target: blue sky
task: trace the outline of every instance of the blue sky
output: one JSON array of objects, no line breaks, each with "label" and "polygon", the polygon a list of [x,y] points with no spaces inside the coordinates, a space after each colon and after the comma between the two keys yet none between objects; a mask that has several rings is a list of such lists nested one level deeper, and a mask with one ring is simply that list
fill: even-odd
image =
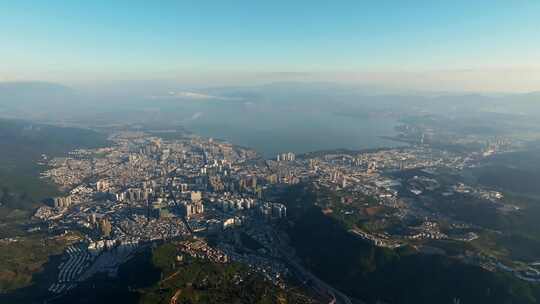
[{"label": "blue sky", "polygon": [[[493,71],[511,71],[522,79],[536,81],[540,67],[540,1],[486,1],[482,0],[466,1],[360,1],[280,1],[10,1],[0,0],[0,80],[16,79],[79,82],[157,79],[173,79],[195,83],[220,84],[234,79],[239,82],[248,81],[255,75],[278,81],[279,75],[317,75],[317,79],[338,80],[354,78],[360,81],[374,74],[383,81],[397,81],[405,75],[435,73],[443,78],[449,73],[476,72],[466,77],[487,77]],[[529,74],[523,77],[522,70]]]}]

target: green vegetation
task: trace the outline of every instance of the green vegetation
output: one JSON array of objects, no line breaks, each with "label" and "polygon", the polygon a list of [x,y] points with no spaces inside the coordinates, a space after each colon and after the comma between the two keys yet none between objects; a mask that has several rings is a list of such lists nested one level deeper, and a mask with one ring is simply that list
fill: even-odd
[{"label": "green vegetation", "polygon": [[479,234],[479,238],[471,242],[471,245],[477,250],[478,250],[484,254],[495,257],[501,259],[502,259],[510,255],[508,249],[503,247],[497,242],[498,234],[494,232],[487,231],[483,231],[483,232]]},{"label": "green vegetation", "polygon": [[265,247],[261,244],[261,243],[250,236],[244,232],[240,232],[240,237],[242,245],[247,249],[255,251]]},{"label": "green vegetation", "polygon": [[528,262],[537,262],[540,256],[540,241],[536,238],[530,237],[521,233],[512,233],[502,234],[490,232],[483,232],[480,236],[480,238],[472,242],[475,247],[476,248],[485,253],[502,259],[507,259]]},{"label": "green vegetation", "polygon": [[[537,303],[540,299],[540,287],[516,279],[507,274],[490,272],[479,267],[465,264],[456,259],[441,255],[422,255],[407,247],[395,251],[375,247],[347,232],[341,224],[331,217],[324,215],[319,208],[310,203],[317,200],[317,193],[305,187],[300,186],[291,190],[283,199],[288,205],[289,216],[293,223],[289,229],[292,244],[305,264],[324,280],[351,296],[372,303],[379,301],[391,303],[452,303],[458,299],[463,303]],[[454,244],[444,244],[448,250],[455,248]]]},{"label": "green vegetation", "polygon": [[474,249],[474,246],[468,242],[459,241],[451,240],[431,240],[426,243],[426,245],[440,249],[444,250],[445,254],[449,256],[457,256],[464,253],[464,251],[468,250],[470,251]]},{"label": "green vegetation", "polygon": [[[468,194],[456,194],[446,197],[436,193],[423,195],[426,202],[424,206],[429,209],[446,215],[459,220],[477,225],[487,229],[477,229],[481,237],[473,242],[475,248],[488,255],[515,260],[530,262],[536,261],[540,255],[540,226],[537,219],[540,215],[540,199],[535,195],[509,192],[504,188],[496,187],[504,193],[504,198],[500,203],[508,205],[517,206],[522,209],[505,212],[499,211],[496,205],[483,199],[474,197]],[[481,179],[479,185],[476,180],[471,180],[469,184],[484,186]],[[455,184],[461,180],[455,180],[449,184]]]},{"label": "green vegetation", "polygon": [[275,287],[272,283],[264,281],[258,274],[252,272],[244,266],[239,264],[218,264],[198,259],[194,259],[184,256],[182,261],[175,260],[178,254],[175,243],[169,243],[160,246],[153,250],[152,257],[152,263],[161,273],[161,280],[150,287],[139,290],[142,296],[139,303],[261,303],[300,303],[303,295],[292,290],[288,291],[283,291]]},{"label": "green vegetation", "polygon": [[503,203],[519,206],[520,210],[506,214],[502,214],[493,210],[482,210],[465,206],[460,214],[474,217],[475,223],[503,232],[499,234],[493,233],[484,233],[482,238],[476,241],[474,245],[484,251],[500,257],[507,257],[513,260],[518,260],[528,262],[537,261],[540,254],[540,225],[538,225],[538,219],[540,215],[540,154],[538,150],[525,151],[496,155],[485,162],[483,166],[477,168],[471,172],[479,184],[495,188],[503,192],[505,197]]},{"label": "green vegetation", "polygon": [[540,195],[540,150],[536,149],[510,153],[498,154],[486,160],[483,165],[471,171],[471,173],[476,178],[478,183],[499,189],[506,193],[517,193],[522,196],[537,197]]},{"label": "green vegetation", "polygon": [[66,242],[47,240],[45,235],[28,235],[21,226],[30,220],[35,208],[39,206],[43,199],[60,194],[55,186],[38,177],[43,168],[38,163],[44,153],[48,156],[57,156],[62,155],[76,148],[80,148],[100,146],[106,143],[105,135],[88,130],[34,124],[21,121],[7,120],[0,119],[0,238],[9,238],[18,237],[18,241],[9,243],[5,242],[0,242],[0,292],[14,289],[30,284],[33,274],[41,270],[42,266],[48,259],[50,255],[60,253]]},{"label": "green vegetation", "polygon": [[[163,244],[153,248],[149,247],[136,255],[120,267],[117,277],[113,278],[109,277],[105,274],[98,274],[90,280],[84,282],[65,296],[50,302],[54,304],[89,303],[115,303],[162,304],[176,303],[180,304],[213,303],[296,303],[306,303],[304,294],[300,290],[292,289],[284,291],[263,280],[259,275],[250,271],[245,266],[238,264],[217,264],[204,260],[183,256],[182,261],[176,260],[179,253],[174,242]],[[176,301],[172,300],[174,296]]]},{"label": "green vegetation", "polygon": [[540,194],[540,171],[531,171],[519,168],[497,165],[489,165],[491,166],[481,167],[475,172],[477,175],[480,183],[509,191],[521,193]]},{"label": "green vegetation", "polygon": [[106,144],[106,139],[104,135],[90,130],[58,127],[11,120],[0,120],[0,168],[0,208],[17,209],[34,209],[42,199],[58,194],[56,188],[46,181],[40,179],[39,175],[43,168],[38,163],[41,159],[42,154],[49,156],[59,156],[77,148],[85,148],[102,146]]},{"label": "green vegetation", "polygon": [[0,293],[7,292],[19,288],[27,286],[31,284],[33,274],[42,270],[42,266],[48,261],[49,256],[61,253],[70,241],[66,237],[51,239],[42,234],[37,234],[28,237],[22,238],[14,242],[8,242],[4,241],[0,242]]},{"label": "green vegetation", "polygon": [[325,211],[324,212],[344,225],[347,229],[351,229],[359,227],[363,229],[373,231],[380,230],[392,224],[386,220],[388,214],[393,213],[391,208],[380,206],[376,198],[358,192],[354,193],[350,193],[345,191],[334,191],[323,187],[317,190],[317,199],[316,204]]}]

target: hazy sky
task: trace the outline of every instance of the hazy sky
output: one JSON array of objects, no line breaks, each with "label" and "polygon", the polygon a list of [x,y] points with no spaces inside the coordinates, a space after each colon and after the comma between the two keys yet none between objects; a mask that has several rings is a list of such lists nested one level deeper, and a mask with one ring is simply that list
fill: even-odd
[{"label": "hazy sky", "polygon": [[289,80],[329,80],[396,85],[418,89],[499,91],[540,90],[540,1],[455,0],[449,1],[411,1],[405,0],[383,1],[321,1],[313,0],[233,1],[97,1],[24,1],[0,0],[0,80],[42,80],[84,85],[136,80],[171,81],[192,85],[214,85]]}]

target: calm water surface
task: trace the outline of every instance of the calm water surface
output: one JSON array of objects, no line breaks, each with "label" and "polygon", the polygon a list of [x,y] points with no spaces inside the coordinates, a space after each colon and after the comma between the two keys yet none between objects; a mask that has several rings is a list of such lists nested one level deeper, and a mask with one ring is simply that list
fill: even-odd
[{"label": "calm water surface", "polygon": [[394,119],[388,118],[359,118],[342,116],[330,113],[276,113],[268,114],[246,113],[246,115],[230,116],[201,114],[198,118],[187,125],[188,129],[198,134],[209,137],[223,139],[235,144],[252,148],[268,158],[272,158],[278,153],[288,151],[299,153],[321,150],[344,148],[351,149],[362,149],[399,146],[399,143],[380,138],[380,136],[390,136],[395,135],[394,127],[399,123]]}]

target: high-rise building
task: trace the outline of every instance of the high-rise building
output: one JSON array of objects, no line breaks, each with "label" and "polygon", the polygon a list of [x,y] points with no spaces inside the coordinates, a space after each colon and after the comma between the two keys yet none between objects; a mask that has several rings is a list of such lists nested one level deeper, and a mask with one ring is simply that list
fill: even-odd
[{"label": "high-rise building", "polygon": [[195,215],[204,213],[204,206],[201,201],[196,201],[198,202],[184,202],[182,205],[183,213],[186,218],[190,218]]},{"label": "high-rise building", "polygon": [[191,200],[191,202],[200,202],[202,199],[202,193],[199,191],[192,191],[190,196]]},{"label": "high-rise building", "polygon": [[291,152],[287,153],[287,160],[290,161],[294,161],[295,159],[295,154]]},{"label": "high-rise building", "polygon": [[377,163],[375,162],[371,162],[368,164],[367,173],[369,174],[373,173],[377,171]]},{"label": "high-rise building", "polygon": [[105,218],[102,218],[99,223],[99,228],[101,233],[103,237],[109,237],[112,231],[112,226],[109,220]]},{"label": "high-rise building", "polygon": [[93,226],[94,228],[97,223],[96,215],[97,214],[93,213],[89,216],[89,220],[88,218],[90,225],[91,223],[92,228]]},{"label": "high-rise building", "polygon": [[267,176],[268,183],[272,184],[276,184],[278,181],[278,176],[276,174],[272,174]]},{"label": "high-rise building", "polygon": [[342,188],[346,188],[347,184],[347,180],[345,176],[342,176],[341,179],[341,186]]},{"label": "high-rise building", "polygon": [[104,192],[108,191],[110,186],[108,181],[106,180],[98,180],[96,184],[96,190],[100,192]]},{"label": "high-rise building", "polygon": [[69,196],[65,196],[67,197],[57,197],[53,198],[54,207],[57,208],[68,208],[72,203],[71,197]]},{"label": "high-rise building", "polygon": [[260,204],[259,211],[260,215],[267,219],[278,219],[286,217],[286,206],[282,204],[278,203],[274,203],[266,202],[261,205]]},{"label": "high-rise building", "polygon": [[295,154],[291,152],[286,152],[288,153],[282,153],[277,155],[276,159],[278,162],[283,161],[294,161],[295,159]]},{"label": "high-rise building", "polygon": [[255,176],[253,176],[251,181],[252,181],[251,187],[255,190],[257,187],[257,177]]}]

